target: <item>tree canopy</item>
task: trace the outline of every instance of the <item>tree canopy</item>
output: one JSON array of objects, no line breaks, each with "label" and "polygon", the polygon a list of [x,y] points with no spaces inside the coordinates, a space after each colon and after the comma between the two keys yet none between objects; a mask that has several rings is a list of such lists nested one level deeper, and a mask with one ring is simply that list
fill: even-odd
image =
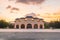
[{"label": "tree canopy", "polygon": [[50,22],[49,25],[50,27],[55,28],[60,28],[60,21],[52,21],[54,22]]},{"label": "tree canopy", "polygon": [[10,24],[4,20],[0,20],[0,28],[5,28]]}]

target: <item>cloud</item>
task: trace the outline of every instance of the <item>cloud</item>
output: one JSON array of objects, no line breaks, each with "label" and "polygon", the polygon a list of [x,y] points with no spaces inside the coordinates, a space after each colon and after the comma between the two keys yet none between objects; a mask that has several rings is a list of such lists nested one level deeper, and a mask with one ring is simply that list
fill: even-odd
[{"label": "cloud", "polygon": [[12,7],[9,5],[5,8],[8,9]]},{"label": "cloud", "polygon": [[15,1],[13,0],[7,0],[10,1]]},{"label": "cloud", "polygon": [[5,8],[7,9],[19,11],[19,8],[13,7],[9,5]]},{"label": "cloud", "polygon": [[19,8],[13,7],[12,7],[10,11],[10,13],[17,13],[19,10]]},{"label": "cloud", "polygon": [[15,7],[13,7],[9,5],[5,8],[10,10],[10,13],[12,13],[20,11],[20,9]]},{"label": "cloud", "polygon": [[25,16],[29,16],[36,17],[38,16],[34,13],[30,13],[25,15]]},{"label": "cloud", "polygon": [[14,10],[19,11],[19,9],[14,7],[10,10]]},{"label": "cloud", "polygon": [[32,3],[33,4],[40,4],[46,0],[16,0],[16,3],[21,3],[28,4]]}]

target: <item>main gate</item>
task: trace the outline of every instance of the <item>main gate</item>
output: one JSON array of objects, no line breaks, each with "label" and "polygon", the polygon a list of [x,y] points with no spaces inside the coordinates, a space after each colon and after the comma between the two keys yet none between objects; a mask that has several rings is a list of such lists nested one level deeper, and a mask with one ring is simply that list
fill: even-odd
[{"label": "main gate", "polygon": [[27,29],[32,29],[32,25],[31,24],[27,24]]}]

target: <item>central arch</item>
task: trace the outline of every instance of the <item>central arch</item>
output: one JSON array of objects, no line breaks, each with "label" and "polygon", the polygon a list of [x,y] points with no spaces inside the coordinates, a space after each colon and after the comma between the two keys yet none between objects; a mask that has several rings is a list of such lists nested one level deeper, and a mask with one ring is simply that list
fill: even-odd
[{"label": "central arch", "polygon": [[32,25],[31,24],[27,24],[27,29],[32,29]]}]

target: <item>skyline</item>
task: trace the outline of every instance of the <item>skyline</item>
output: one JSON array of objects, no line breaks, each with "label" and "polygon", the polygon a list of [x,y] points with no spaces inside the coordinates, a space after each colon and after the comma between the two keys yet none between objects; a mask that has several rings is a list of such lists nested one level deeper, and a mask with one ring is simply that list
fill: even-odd
[{"label": "skyline", "polygon": [[[41,2],[37,2],[41,0],[34,0],[36,1],[32,0],[34,1],[29,0],[27,3],[27,0],[23,1],[25,0],[21,1],[21,0],[17,2],[17,0],[0,0],[0,18],[8,21],[9,23],[9,21],[13,21],[17,18],[23,17],[27,14],[34,13],[38,16],[37,17],[41,18],[42,17],[45,21],[49,20],[47,21],[56,20],[60,18],[60,0],[44,0]],[[57,17],[56,18],[56,16],[57,16]],[[51,17],[51,18],[50,19],[50,17]]]}]

